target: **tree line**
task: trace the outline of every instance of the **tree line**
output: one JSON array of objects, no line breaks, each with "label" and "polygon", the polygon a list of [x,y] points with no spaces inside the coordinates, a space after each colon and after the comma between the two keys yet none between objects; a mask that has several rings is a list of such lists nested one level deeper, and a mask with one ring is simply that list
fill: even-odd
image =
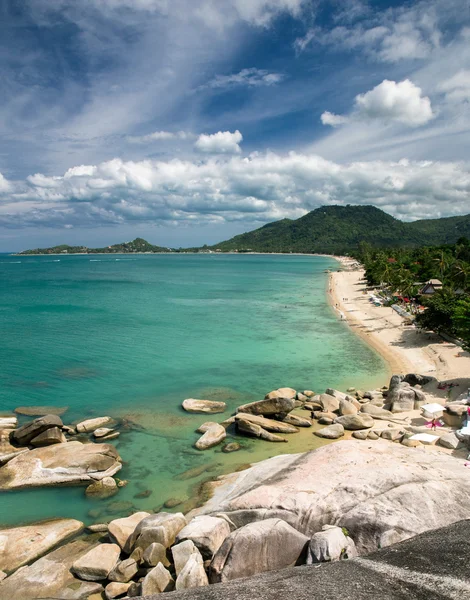
[{"label": "tree line", "polygon": [[[381,287],[391,295],[397,295],[415,301],[410,303],[411,310],[420,303],[425,309],[417,311],[416,322],[419,327],[441,333],[445,333],[462,339],[466,348],[470,350],[470,239],[463,237],[454,244],[413,248],[395,248],[389,249],[375,248],[370,244],[361,241],[358,251],[353,253],[354,257],[364,265],[366,279],[369,285]],[[433,295],[426,297],[419,293],[429,279],[438,279],[443,285]]]}]

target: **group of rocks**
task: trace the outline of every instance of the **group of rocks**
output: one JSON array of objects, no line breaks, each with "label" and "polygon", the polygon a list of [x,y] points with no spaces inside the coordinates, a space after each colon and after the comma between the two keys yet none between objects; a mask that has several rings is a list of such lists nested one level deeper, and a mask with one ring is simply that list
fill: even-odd
[{"label": "group of rocks", "polygon": [[[409,447],[438,444],[446,448],[454,450],[463,446],[467,440],[451,428],[461,428],[468,407],[466,398],[442,405],[442,420],[447,427],[440,427],[432,431],[425,425],[411,425],[408,418],[400,418],[399,413],[417,410],[430,401],[421,386],[430,382],[430,378],[411,374],[406,376],[396,375],[392,377],[388,388],[364,392],[351,389],[346,394],[329,388],[324,394],[317,395],[308,406],[319,423],[327,426],[315,432],[318,437],[330,439],[337,439],[344,436],[346,430],[352,431],[352,437],[361,440],[376,440],[380,437],[393,442],[398,442]],[[376,421],[386,422],[379,428]]]},{"label": "group of rocks", "polygon": [[[422,389],[432,378],[414,374],[392,376],[389,386],[365,392],[351,388],[345,393],[329,388],[322,394],[316,394],[310,390],[299,392],[291,388],[280,388],[269,393],[263,400],[239,406],[235,415],[219,423],[212,421],[205,422],[197,430],[202,436],[195,444],[196,449],[205,450],[219,444],[225,440],[228,426],[234,425],[237,433],[273,442],[287,442],[283,434],[297,433],[300,427],[311,427],[315,419],[324,428],[314,431],[315,436],[327,439],[337,439],[345,435],[345,431],[351,431],[354,438],[362,440],[376,440],[380,438],[402,443],[410,447],[438,443],[446,448],[455,449],[462,445],[463,439],[450,428],[460,428],[468,407],[466,398],[443,405],[443,421],[448,428],[441,428],[430,437],[426,435],[422,440],[410,439],[420,433],[429,433],[429,429],[424,426],[412,426],[408,419],[400,418],[400,413],[416,410],[428,402],[429,398]],[[204,400],[188,399],[183,402],[183,408],[190,413],[216,414],[226,411],[226,403]],[[311,418],[306,418],[292,412],[295,408],[308,410]],[[224,452],[240,448],[239,444],[233,443],[223,447]],[[381,422],[381,426],[377,427],[377,421]]]},{"label": "group of rocks", "polygon": [[[202,436],[195,444],[196,449],[205,450],[219,444],[225,440],[228,426],[234,425],[237,433],[251,437],[255,437],[272,442],[288,442],[285,438],[277,434],[288,434],[297,433],[300,427],[311,427],[312,423],[310,419],[290,413],[296,408],[303,407],[306,402],[316,394],[308,389],[301,393],[291,388],[281,388],[267,394],[264,400],[254,402],[239,406],[235,415],[219,423],[212,421],[205,422],[197,430]],[[211,414],[220,413],[226,410],[226,403],[206,400],[186,399],[183,403],[183,409],[190,413]],[[233,442],[224,446],[223,450],[229,452],[240,448],[239,444]]]},{"label": "group of rocks", "polygon": [[119,436],[119,432],[110,427],[113,422],[110,417],[99,417],[79,422],[75,426],[65,425],[58,414],[46,414],[19,426],[17,416],[0,416],[0,489],[17,489],[55,485],[90,484],[89,494],[99,495],[100,490],[105,490],[104,495],[112,488],[117,491],[117,484],[113,477],[122,467],[121,460],[114,446],[103,442],[114,439]]},{"label": "group of rocks", "polygon": [[49,552],[54,546],[82,533],[84,524],[72,519],[64,519],[0,531],[6,550],[0,553],[0,596],[26,600],[35,598],[34,582],[43,584],[41,591],[47,597],[66,597],[72,600],[105,597],[109,599],[152,595],[175,590],[188,589],[231,580],[255,573],[302,564],[308,564],[354,557],[357,553],[354,542],[342,528],[333,526],[326,526],[309,538],[281,519],[273,518],[236,528],[233,522],[222,516],[201,515],[188,520],[183,514],[138,512],[128,517],[114,520],[109,523],[89,526],[89,535],[68,543],[57,550]]}]

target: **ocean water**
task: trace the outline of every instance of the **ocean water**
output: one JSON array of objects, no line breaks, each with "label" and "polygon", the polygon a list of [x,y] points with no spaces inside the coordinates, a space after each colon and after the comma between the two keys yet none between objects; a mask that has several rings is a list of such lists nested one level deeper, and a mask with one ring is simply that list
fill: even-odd
[{"label": "ocean water", "polygon": [[264,393],[282,386],[323,391],[327,387],[373,387],[385,382],[386,369],[382,359],[340,321],[326,300],[327,268],[337,268],[337,262],[327,257],[256,255],[157,255],[12,257],[0,254],[0,413],[11,413],[17,406],[32,405],[66,406],[65,423],[103,415],[131,420],[133,428],[123,430],[116,444],[125,464],[118,477],[130,481],[114,498],[99,501],[86,499],[83,487],[0,492],[0,524],[12,524],[59,516],[70,516],[90,522],[108,520],[132,510],[158,510],[168,498],[190,499],[177,510],[189,508],[203,481],[241,466],[279,453],[311,449],[323,443],[308,429],[289,437],[287,445],[243,439],[241,451],[225,455],[218,447],[201,453],[191,447],[198,437],[194,430],[210,417],[186,414],[180,404],[187,397],[227,401],[227,412],[214,418],[224,420],[239,404],[263,398]]}]

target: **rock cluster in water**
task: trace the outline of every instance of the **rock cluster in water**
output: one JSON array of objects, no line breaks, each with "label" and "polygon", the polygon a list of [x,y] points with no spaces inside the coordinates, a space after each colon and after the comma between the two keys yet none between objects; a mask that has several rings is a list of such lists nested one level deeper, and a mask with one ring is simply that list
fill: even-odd
[{"label": "rock cluster in water", "polygon": [[[65,425],[57,414],[48,414],[30,421],[19,427],[17,417],[0,417],[0,490],[9,490],[58,485],[87,485],[95,489],[94,495],[99,495],[97,489],[117,485],[113,477],[122,467],[121,460],[114,446],[103,443],[118,436],[119,432],[103,426],[113,423],[111,417],[101,417],[80,422],[74,427]],[[89,443],[91,440],[100,443]]]}]

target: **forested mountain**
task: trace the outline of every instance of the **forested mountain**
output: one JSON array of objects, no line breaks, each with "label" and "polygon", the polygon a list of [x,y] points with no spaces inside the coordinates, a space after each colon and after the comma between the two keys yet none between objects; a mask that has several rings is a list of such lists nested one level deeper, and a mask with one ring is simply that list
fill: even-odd
[{"label": "forested mountain", "polygon": [[89,248],[85,246],[77,246],[61,245],[48,248],[41,248],[30,250],[25,250],[19,254],[23,255],[54,254],[102,254],[149,253],[153,253],[168,252],[172,250],[157,246],[151,244],[142,238],[137,238],[130,242],[126,242],[100,248]]},{"label": "forested mountain", "polygon": [[454,243],[461,237],[470,237],[470,215],[449,218],[422,220],[409,223],[401,221],[373,206],[351,206],[328,206],[319,208],[296,220],[285,219],[268,224],[251,232],[239,235],[229,240],[217,244],[210,248],[224,251],[291,252],[308,253],[312,252],[341,254],[357,249],[359,243],[364,241],[378,247],[416,247],[426,245],[438,245],[446,243]]}]

